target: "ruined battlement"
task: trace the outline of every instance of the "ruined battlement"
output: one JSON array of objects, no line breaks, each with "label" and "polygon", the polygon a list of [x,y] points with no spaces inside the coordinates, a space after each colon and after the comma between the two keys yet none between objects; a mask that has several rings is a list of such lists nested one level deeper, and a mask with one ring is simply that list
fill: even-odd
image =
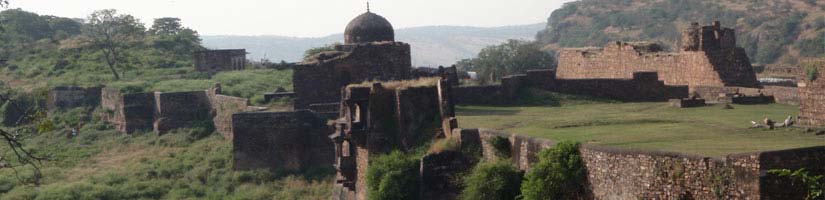
[{"label": "ruined battlement", "polygon": [[213,88],[203,91],[177,92],[166,93],[162,92],[132,93],[125,93],[116,88],[108,87],[103,88],[101,94],[102,119],[114,125],[118,132],[129,133],[152,130],[159,134],[164,134],[174,129],[198,126],[212,126],[227,139],[232,139],[232,114],[240,112],[256,110],[256,108],[249,106],[249,100],[245,98],[233,97],[220,94],[220,84]]},{"label": "ruined battlement", "polygon": [[451,86],[447,80],[436,78],[428,78],[415,80],[386,82],[371,82],[347,86],[343,91],[341,106],[340,118],[330,123],[331,128],[335,129],[334,133],[329,136],[335,144],[335,167],[338,172],[336,188],[338,199],[366,199],[366,180],[364,179],[371,155],[387,153],[393,150],[410,151],[423,144],[436,138],[448,137],[457,124],[453,121],[455,116],[450,91]]},{"label": "ruined battlement", "polygon": [[683,31],[682,40],[682,51],[717,51],[725,49],[737,48],[735,30],[730,28],[722,27],[720,21],[715,21],[712,25],[706,26],[700,26],[699,23],[692,23],[690,27],[687,30]]},{"label": "ruined battlement", "polygon": [[666,52],[656,45],[645,43],[611,42],[603,48],[588,48],[564,49],[559,52],[558,78],[565,79],[595,79],[600,78],[615,79],[632,78],[632,73],[640,71],[652,71],[659,72],[659,80],[663,81],[668,85],[684,85],[692,88],[699,86],[728,87],[732,86],[761,88],[752,66],[743,48],[736,47],[734,30],[721,27],[718,23],[711,26],[700,26],[696,23],[684,33],[682,51],[674,52]]}]

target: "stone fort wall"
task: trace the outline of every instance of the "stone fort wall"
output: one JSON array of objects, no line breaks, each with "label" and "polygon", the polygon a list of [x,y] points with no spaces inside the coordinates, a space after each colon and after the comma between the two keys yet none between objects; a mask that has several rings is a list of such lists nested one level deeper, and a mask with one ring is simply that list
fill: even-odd
[{"label": "stone fort wall", "polygon": [[[800,122],[807,125],[820,126],[825,126],[825,61],[821,60],[815,60],[811,61],[806,61],[802,66],[806,74],[802,74],[801,77],[804,77],[800,80],[799,87],[799,93],[801,101],[800,106]],[[810,76],[816,79],[811,80],[807,73],[811,73]]]},{"label": "stone fort wall", "polygon": [[742,48],[736,48],[727,50],[705,51],[683,51],[678,53],[648,52],[638,51],[634,45],[621,42],[609,43],[602,49],[564,49],[559,54],[558,77],[564,79],[591,79],[595,78],[614,79],[631,79],[634,72],[645,71],[652,71],[659,72],[659,80],[664,81],[666,85],[710,86],[722,87],[727,86],[760,87],[747,56]]},{"label": "stone fort wall", "polygon": [[486,86],[471,86],[454,88],[454,97],[457,104],[469,104],[496,105],[509,103],[518,98],[518,91],[527,88],[536,88],[548,91],[568,94],[587,95],[630,102],[663,101],[673,98],[687,98],[689,93],[687,86],[670,86],[659,80],[656,72],[634,72],[631,79],[563,79],[557,78],[554,70],[530,70],[525,74],[513,75],[502,78],[502,85]]},{"label": "stone fort wall", "polygon": [[142,130],[152,130],[160,134],[164,134],[173,129],[209,125],[213,125],[216,131],[221,134],[227,139],[232,139],[232,114],[257,109],[249,105],[249,99],[222,95],[220,93],[220,89],[211,89],[207,91],[178,92],[168,93],[157,92],[124,94],[117,89],[108,87],[102,89],[101,98],[101,105],[104,110],[102,118],[110,123],[114,124],[117,131],[125,133],[131,133]]},{"label": "stone fort wall", "polygon": [[295,172],[314,167],[332,166],[334,158],[334,145],[328,137],[332,132],[326,125],[326,119],[308,110],[301,110],[293,112],[250,112],[233,114],[233,166],[235,170],[243,170],[266,169],[274,171],[284,171]]},{"label": "stone fort wall", "polygon": [[652,71],[659,72],[659,79],[663,81],[668,85],[685,85],[690,87],[703,86],[724,87],[728,86],[749,87],[760,87],[751,64],[743,48],[736,47],[735,30],[722,27],[718,21],[710,26],[699,26],[697,22],[683,32],[683,45],[680,52],[663,52],[660,46],[648,43],[637,43],[615,42],[608,44],[603,48],[562,49],[559,54],[558,77],[564,79],[591,79],[595,78],[622,79],[632,78],[633,72],[646,71]]},{"label": "stone fort wall", "polygon": [[[825,147],[816,147],[776,151],[757,152],[729,155],[724,158],[713,158],[665,152],[629,150],[585,144],[579,148],[588,175],[587,188],[591,199],[803,199],[806,193],[799,187],[787,187],[793,183],[788,179],[766,173],[771,169],[793,169],[806,168],[817,174],[825,173],[823,165],[825,161]],[[452,134],[459,142],[461,146],[481,146],[484,159],[495,159],[494,148],[485,142],[494,137],[507,138],[511,144],[511,162],[521,170],[530,170],[537,161],[536,154],[542,150],[556,145],[554,141],[511,134],[499,131],[484,129],[454,129]]]}]

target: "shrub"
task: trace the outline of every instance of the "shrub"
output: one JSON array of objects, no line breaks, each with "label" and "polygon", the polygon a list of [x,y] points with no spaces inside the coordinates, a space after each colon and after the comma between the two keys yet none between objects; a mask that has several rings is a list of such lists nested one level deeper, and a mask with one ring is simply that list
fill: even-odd
[{"label": "shrub", "polygon": [[474,168],[469,176],[465,178],[465,187],[461,195],[461,199],[468,200],[497,199],[514,199],[519,195],[522,179],[522,173],[508,163],[499,161],[501,162],[487,163],[481,163]]},{"label": "shrub", "polygon": [[818,67],[814,65],[808,65],[810,66],[806,66],[805,70],[806,74],[806,77],[808,81],[813,81],[817,79],[818,77]]},{"label": "shrub", "polygon": [[492,146],[495,151],[496,156],[500,158],[506,158],[506,159],[510,158],[511,152],[511,145],[509,139],[504,137],[498,136],[488,139],[487,143]]},{"label": "shrub", "polygon": [[579,151],[579,144],[572,142],[564,142],[557,144],[554,148],[544,150],[539,153],[539,161],[532,170],[526,174],[524,182],[521,187],[521,192],[524,200],[555,199],[577,199],[583,192],[586,177]]},{"label": "shrub", "polygon": [[412,156],[406,155],[400,152],[396,151],[389,154],[378,156],[373,159],[367,170],[368,197],[372,200],[395,200],[420,199],[421,190],[419,180],[419,160]]}]

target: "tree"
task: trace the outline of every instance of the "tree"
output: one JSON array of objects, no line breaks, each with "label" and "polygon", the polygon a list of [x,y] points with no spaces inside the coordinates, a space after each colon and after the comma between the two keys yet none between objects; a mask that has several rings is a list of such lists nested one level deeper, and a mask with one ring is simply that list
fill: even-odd
[{"label": "tree", "polygon": [[161,18],[155,19],[151,28],[147,31],[150,37],[150,41],[153,47],[166,52],[178,56],[178,58],[183,59],[189,58],[192,56],[192,52],[205,49],[201,45],[201,40],[197,32],[189,28],[182,26],[179,18],[165,17],[167,18]]},{"label": "tree", "polygon": [[527,70],[536,69],[553,68],[556,62],[555,58],[552,54],[541,50],[541,45],[535,42],[530,42],[518,40],[508,40],[507,42],[499,45],[491,46],[482,49],[477,58],[470,60],[465,60],[459,61],[456,65],[468,71],[477,71],[482,83],[489,83],[501,79],[501,77],[512,74],[523,73]]},{"label": "tree", "polygon": [[116,10],[112,9],[94,11],[87,19],[88,22],[84,29],[84,34],[93,48],[101,51],[106,62],[116,80],[120,79],[118,72],[118,68],[125,68],[124,63],[128,58],[127,54],[124,50],[129,46],[139,41],[144,35],[145,27],[138,19],[130,15],[118,14]]},{"label": "tree", "polygon": [[336,43],[326,45],[321,47],[317,47],[306,50],[304,54],[304,60],[306,60],[312,56],[322,52],[329,51],[334,51],[336,46],[341,44],[336,42]]}]

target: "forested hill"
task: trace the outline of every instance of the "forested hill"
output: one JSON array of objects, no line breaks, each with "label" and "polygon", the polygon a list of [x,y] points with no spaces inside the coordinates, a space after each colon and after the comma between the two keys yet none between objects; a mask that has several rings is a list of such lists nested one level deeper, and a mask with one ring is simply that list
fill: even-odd
[{"label": "forested hill", "polygon": [[537,34],[537,39],[551,49],[566,47],[601,46],[610,41],[655,41],[670,47],[677,46],[681,38],[681,33],[692,21],[710,25],[713,21],[721,21],[722,26],[736,28],[738,45],[745,48],[753,63],[769,65],[794,65],[802,57],[822,57],[825,51],[825,1],[809,0],[582,0],[568,3],[560,9],[553,11],[548,20],[547,29]]}]

